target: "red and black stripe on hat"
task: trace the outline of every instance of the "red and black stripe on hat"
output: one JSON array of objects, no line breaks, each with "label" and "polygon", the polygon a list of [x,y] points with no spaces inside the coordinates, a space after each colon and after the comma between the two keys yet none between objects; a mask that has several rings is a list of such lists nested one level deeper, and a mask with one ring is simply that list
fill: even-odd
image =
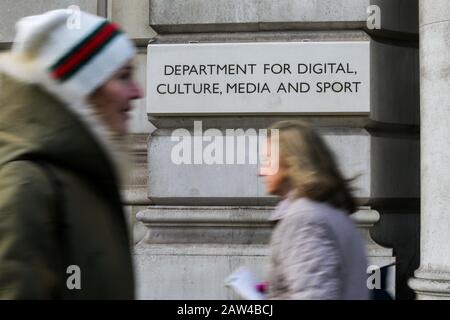
[{"label": "red and black stripe on hat", "polygon": [[69,79],[77,73],[82,68],[86,65],[109,43],[121,32],[116,24],[105,21],[89,35],[73,48],[65,55],[58,60],[55,64],[50,67],[51,74],[53,78],[61,82],[63,82]]}]

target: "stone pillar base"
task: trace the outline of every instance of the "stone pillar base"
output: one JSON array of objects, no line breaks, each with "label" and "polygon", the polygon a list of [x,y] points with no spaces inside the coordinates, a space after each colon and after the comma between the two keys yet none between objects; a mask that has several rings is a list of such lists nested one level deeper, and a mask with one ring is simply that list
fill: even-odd
[{"label": "stone pillar base", "polygon": [[409,280],[408,285],[416,292],[418,300],[450,300],[450,273],[446,272],[441,272],[431,271],[420,269],[415,272],[414,277]]},{"label": "stone pillar base", "polygon": [[[234,270],[243,265],[248,266],[259,280],[266,280],[270,252],[269,243],[273,222],[267,221],[274,207],[264,206],[248,207],[230,206],[150,206],[137,214],[137,220],[144,224],[147,229],[146,234],[135,247],[135,260],[138,279],[138,299],[239,299],[236,294],[224,286],[224,281]],[[351,216],[361,231],[365,242],[369,265],[374,266],[379,269],[388,267],[395,268],[395,258],[391,249],[382,247],[373,241],[369,231],[379,219],[379,213],[369,207],[361,207],[359,211]],[[386,290],[395,297],[395,278],[387,280]]]}]

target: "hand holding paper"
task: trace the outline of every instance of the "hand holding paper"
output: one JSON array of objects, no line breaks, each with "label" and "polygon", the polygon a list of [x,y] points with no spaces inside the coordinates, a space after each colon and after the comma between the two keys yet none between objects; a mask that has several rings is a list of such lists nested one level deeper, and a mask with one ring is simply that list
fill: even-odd
[{"label": "hand holding paper", "polygon": [[243,298],[249,300],[262,300],[266,298],[264,294],[259,289],[261,285],[256,279],[254,275],[247,267],[244,266],[239,268],[230,275],[225,281],[225,285],[235,290],[237,294]]}]

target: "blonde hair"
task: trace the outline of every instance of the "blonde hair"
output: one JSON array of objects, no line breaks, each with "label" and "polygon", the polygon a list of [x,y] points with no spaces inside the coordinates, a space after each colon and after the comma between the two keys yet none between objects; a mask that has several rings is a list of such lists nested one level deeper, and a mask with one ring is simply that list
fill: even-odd
[{"label": "blonde hair", "polygon": [[323,139],[312,127],[301,121],[286,120],[278,122],[272,125],[270,129],[278,129],[279,133],[279,149],[280,165],[286,169],[287,173],[286,183],[290,189],[295,191],[298,197],[306,197],[312,200],[329,203],[329,204],[350,214],[357,210],[357,204],[351,193],[351,189],[349,183],[354,179],[345,179],[338,168],[334,157],[331,151]]}]

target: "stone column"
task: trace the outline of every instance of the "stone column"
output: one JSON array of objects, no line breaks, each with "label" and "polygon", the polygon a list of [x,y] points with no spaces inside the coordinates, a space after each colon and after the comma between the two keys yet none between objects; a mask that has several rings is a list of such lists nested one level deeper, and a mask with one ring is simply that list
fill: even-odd
[{"label": "stone column", "polygon": [[421,0],[419,5],[420,17],[420,71],[421,123],[421,256],[420,267],[415,273],[415,277],[409,281],[410,287],[416,291],[418,299],[450,299],[450,211],[450,128],[450,75],[449,71],[450,65],[450,2],[446,0]]}]

